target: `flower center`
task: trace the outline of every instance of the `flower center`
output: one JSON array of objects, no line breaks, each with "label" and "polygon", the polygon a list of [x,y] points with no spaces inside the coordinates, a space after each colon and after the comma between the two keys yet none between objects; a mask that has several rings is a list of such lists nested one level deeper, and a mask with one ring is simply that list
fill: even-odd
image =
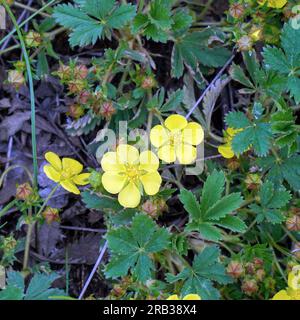
[{"label": "flower center", "polygon": [[174,146],[174,147],[182,142],[182,133],[180,130],[179,132],[175,132],[170,134],[170,140],[169,140],[171,145]]},{"label": "flower center", "polygon": [[135,181],[139,178],[140,172],[138,165],[131,165],[127,164],[126,167],[126,176],[130,179],[128,180]]},{"label": "flower center", "polygon": [[68,168],[66,169],[64,169],[61,173],[61,180],[65,180],[69,179],[72,175],[72,173],[70,169]]}]

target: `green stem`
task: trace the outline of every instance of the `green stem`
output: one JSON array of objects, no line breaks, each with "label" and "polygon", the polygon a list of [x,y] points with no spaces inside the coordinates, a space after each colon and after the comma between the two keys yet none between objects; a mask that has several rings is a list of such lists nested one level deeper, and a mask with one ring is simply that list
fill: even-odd
[{"label": "green stem", "polygon": [[11,46],[5,49],[0,51],[0,55],[2,55],[9,52],[19,48],[21,46],[18,44]]},{"label": "green stem", "polygon": [[59,186],[59,184],[57,184],[52,190],[49,194],[45,200],[43,204],[37,213],[36,215],[38,218],[46,206],[48,202],[54,194]]},{"label": "green stem", "polygon": [[[26,237],[25,248],[23,264],[23,270],[27,270],[28,266],[29,255],[30,251],[30,245],[32,232],[34,228],[36,221],[33,221],[32,212],[32,207],[29,208],[28,217],[28,228]],[[52,190],[47,197],[35,217],[39,217],[42,212],[47,204],[57,189],[59,185],[58,183]]]},{"label": "green stem", "polygon": [[0,212],[0,218],[9,210],[13,207],[14,207],[14,206],[17,202],[17,200],[15,199],[13,200],[6,205]]},{"label": "green stem", "polygon": [[[58,0],[51,0],[50,2],[46,4],[34,13],[31,15],[21,23],[20,22],[19,28],[23,27],[26,24],[37,15],[41,13],[43,11],[48,7],[55,3]],[[17,31],[16,28],[10,32],[2,39],[0,41],[0,45],[1,45]],[[3,0],[0,2],[4,2]]]},{"label": "green stem", "polygon": [[32,222],[32,207],[30,207],[28,212],[28,216],[29,220],[27,233],[26,238],[24,255],[23,262],[23,270],[27,270],[28,266],[29,255],[30,249],[31,236],[34,225],[35,222]]},{"label": "green stem", "polygon": [[25,61],[26,65],[30,93],[31,107],[31,124],[32,146],[33,168],[33,174],[34,178],[33,180],[33,184],[36,189],[37,185],[37,179],[38,169],[37,154],[36,131],[35,107],[35,100],[33,80],[30,62],[23,36],[13,13],[8,5],[2,0],[3,5],[8,13],[15,27],[21,46]]}]

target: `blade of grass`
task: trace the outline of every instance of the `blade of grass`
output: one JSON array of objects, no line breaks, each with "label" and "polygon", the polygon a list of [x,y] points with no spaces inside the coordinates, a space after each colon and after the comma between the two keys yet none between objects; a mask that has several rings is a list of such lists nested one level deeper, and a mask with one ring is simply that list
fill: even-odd
[{"label": "blade of grass", "polygon": [[28,79],[29,88],[30,92],[31,110],[31,125],[32,145],[33,167],[33,183],[34,187],[37,187],[37,175],[38,171],[37,154],[36,132],[35,105],[35,96],[34,92],[33,79],[32,75],[30,62],[25,43],[24,39],[18,24],[14,15],[9,6],[2,0],[2,3],[13,23],[17,33],[25,60]]}]

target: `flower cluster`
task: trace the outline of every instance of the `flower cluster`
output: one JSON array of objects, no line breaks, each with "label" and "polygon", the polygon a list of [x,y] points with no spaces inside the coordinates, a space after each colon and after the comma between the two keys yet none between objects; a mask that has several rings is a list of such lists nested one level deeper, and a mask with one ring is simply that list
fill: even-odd
[{"label": "flower cluster", "polygon": [[204,133],[202,128],[197,122],[188,122],[182,115],[171,115],[164,121],[164,125],[157,125],[150,131],[150,140],[153,146],[158,149],[157,156],[151,151],[144,151],[140,154],[135,147],[125,144],[120,144],[117,148],[116,152],[107,152],[103,157],[101,161],[101,165],[104,172],[102,179],[102,184],[106,191],[112,194],[118,194],[118,201],[123,207],[130,208],[136,208],[140,203],[141,197],[144,193],[151,196],[156,195],[159,191],[162,180],[160,175],[157,171],[159,167],[159,158],[169,164],[177,160],[184,165],[193,163],[196,159],[197,155],[197,150],[195,146],[199,145],[204,139]]}]

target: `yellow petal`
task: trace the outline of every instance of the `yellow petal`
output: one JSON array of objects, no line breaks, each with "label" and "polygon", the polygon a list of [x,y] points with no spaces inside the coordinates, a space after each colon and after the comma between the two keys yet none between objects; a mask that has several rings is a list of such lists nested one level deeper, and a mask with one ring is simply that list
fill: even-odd
[{"label": "yellow petal", "polygon": [[118,200],[121,205],[126,208],[134,208],[138,206],[140,202],[141,197],[140,192],[134,183],[130,182],[119,194],[118,196]]},{"label": "yellow petal", "polygon": [[47,177],[55,182],[59,182],[60,178],[60,176],[61,176],[59,172],[57,172],[55,168],[50,165],[45,165],[44,168],[43,167],[45,173]]},{"label": "yellow petal", "polygon": [[187,165],[192,163],[196,160],[197,156],[197,149],[191,145],[185,144],[181,144],[176,147],[176,156],[180,164],[183,164]]},{"label": "yellow petal", "polygon": [[75,184],[85,186],[83,185],[87,185],[89,182],[90,173],[84,173],[73,177],[72,179]]},{"label": "yellow petal", "polygon": [[45,155],[45,159],[50,163],[52,167],[59,171],[62,169],[62,163],[58,155],[53,152],[47,152]]},{"label": "yellow petal", "polygon": [[150,140],[153,146],[157,148],[161,147],[162,145],[167,143],[169,140],[169,134],[167,130],[161,125],[157,125],[151,129],[150,134]]},{"label": "yellow petal", "polygon": [[80,195],[80,191],[79,190],[73,182],[69,180],[65,180],[60,182],[61,186],[66,190],[70,192],[78,195],[79,193]]},{"label": "yellow petal", "polygon": [[274,296],[272,299],[273,300],[291,300],[291,298],[288,294],[286,290],[282,290],[280,291],[276,294]]},{"label": "yellow petal", "polygon": [[276,8],[279,9],[286,5],[287,1],[288,0],[269,0],[267,6],[272,8]]},{"label": "yellow petal", "polygon": [[166,128],[167,128],[171,131],[179,131],[184,129],[187,125],[187,120],[181,115],[176,114],[170,116],[165,120],[165,124]]},{"label": "yellow petal", "polygon": [[184,300],[201,300],[201,297],[199,295],[195,294],[190,294],[186,295],[183,299]]},{"label": "yellow petal", "polygon": [[159,167],[159,160],[155,154],[153,152],[149,151],[145,151],[140,154],[140,163],[139,168],[140,170],[144,170],[148,172],[156,172]]},{"label": "yellow petal", "polygon": [[169,144],[168,145],[162,146],[158,151],[158,156],[159,158],[167,163],[170,163],[175,162],[176,158],[175,150],[173,146]]},{"label": "yellow petal", "polygon": [[168,297],[167,300],[179,300],[179,299],[178,295],[172,295]]},{"label": "yellow petal", "polygon": [[108,152],[104,154],[101,160],[101,166],[104,172],[105,171],[125,172],[125,168],[124,165],[119,163],[117,160],[117,153],[115,152]]},{"label": "yellow petal", "polygon": [[200,124],[199,124],[195,122],[190,122],[185,128],[182,132],[182,135],[183,141],[189,144],[196,145],[198,145],[203,141],[204,137],[204,132]]},{"label": "yellow petal", "polygon": [[233,158],[234,156],[234,152],[233,152],[230,144],[229,143],[227,144],[221,145],[218,147],[218,151],[224,158],[229,159]]},{"label": "yellow petal", "polygon": [[139,151],[134,147],[130,145],[124,144],[122,144],[118,146],[116,151],[117,155],[117,159],[119,163],[124,164],[134,164],[138,163],[139,159]]},{"label": "yellow petal", "polygon": [[154,195],[158,193],[162,180],[160,175],[157,171],[155,172],[148,173],[140,177],[140,180],[142,183],[146,194],[150,195]]},{"label": "yellow petal", "polygon": [[62,170],[65,171],[70,172],[72,176],[73,175],[76,175],[80,173],[83,169],[83,165],[81,163],[74,159],[70,158],[63,158],[62,161]]},{"label": "yellow petal", "polygon": [[288,278],[288,284],[289,288],[293,289],[294,290],[299,290],[300,288],[300,273],[299,266],[295,267],[294,267],[292,271],[289,273]]},{"label": "yellow petal", "polygon": [[102,176],[102,184],[106,191],[110,192],[108,193],[116,194],[120,192],[123,188],[126,181],[126,176],[115,172],[105,172]]}]

